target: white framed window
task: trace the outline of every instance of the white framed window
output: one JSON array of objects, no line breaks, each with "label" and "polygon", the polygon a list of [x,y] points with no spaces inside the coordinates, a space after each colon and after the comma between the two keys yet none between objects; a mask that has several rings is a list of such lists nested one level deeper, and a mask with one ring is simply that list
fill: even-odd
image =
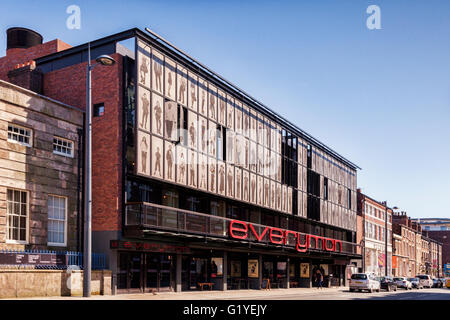
[{"label": "white framed window", "polygon": [[32,130],[18,125],[9,123],[8,126],[8,141],[11,142],[17,143],[30,147],[32,146]]},{"label": "white framed window", "polygon": [[69,157],[73,157],[73,152],[74,154],[73,147],[73,141],[54,136],[53,139],[53,153]]},{"label": "white framed window", "polygon": [[8,243],[17,243],[24,244],[28,243],[28,230],[29,226],[28,219],[28,214],[29,210],[28,205],[28,192],[23,190],[11,189],[7,189],[7,235],[6,239]]},{"label": "white framed window", "polygon": [[55,246],[66,246],[67,241],[67,198],[53,195],[49,195],[48,198],[48,245]]}]

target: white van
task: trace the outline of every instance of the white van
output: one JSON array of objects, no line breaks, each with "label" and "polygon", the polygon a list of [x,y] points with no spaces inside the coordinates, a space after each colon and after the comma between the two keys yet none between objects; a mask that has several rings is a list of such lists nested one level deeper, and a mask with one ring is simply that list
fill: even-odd
[{"label": "white van", "polygon": [[375,291],[380,292],[380,282],[376,279],[374,275],[369,273],[354,273],[356,274],[352,274],[349,284],[349,286],[350,292],[357,291],[367,290],[372,293],[375,289]]},{"label": "white van", "polygon": [[430,275],[418,275],[415,277],[419,278],[420,283],[424,286],[422,287],[432,288],[433,286],[433,281]]}]

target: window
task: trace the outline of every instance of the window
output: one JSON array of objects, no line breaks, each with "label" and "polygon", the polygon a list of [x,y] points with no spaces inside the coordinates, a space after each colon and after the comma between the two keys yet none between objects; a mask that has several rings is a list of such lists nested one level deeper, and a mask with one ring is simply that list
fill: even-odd
[{"label": "window", "polygon": [[9,189],[7,191],[7,240],[14,242],[26,243],[28,240],[28,193],[25,191]]},{"label": "window", "polygon": [[100,103],[98,104],[94,104],[93,109],[93,116],[96,117],[100,117],[104,115],[105,107],[104,108],[104,103]]},{"label": "window", "polygon": [[73,143],[72,141],[57,137],[53,137],[53,153],[60,155],[71,157],[73,157]]},{"label": "window", "polygon": [[8,141],[18,143],[27,146],[31,147],[32,145],[32,130],[13,124],[8,124]]},{"label": "window", "polygon": [[66,203],[67,198],[58,196],[49,195],[48,198],[48,244],[58,246],[66,246]]}]

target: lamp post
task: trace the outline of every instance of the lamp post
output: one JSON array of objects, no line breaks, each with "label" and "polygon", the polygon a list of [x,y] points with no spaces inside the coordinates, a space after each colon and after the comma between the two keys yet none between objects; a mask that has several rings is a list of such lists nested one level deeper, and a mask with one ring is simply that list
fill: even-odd
[{"label": "lamp post", "polygon": [[91,166],[92,160],[91,146],[92,138],[92,129],[91,125],[92,121],[92,114],[91,109],[92,105],[91,88],[91,72],[94,67],[98,65],[112,66],[115,62],[115,60],[109,56],[105,55],[98,56],[96,59],[96,63],[91,65],[90,44],[88,42],[88,60],[87,64],[86,101],[85,124],[85,152],[84,181],[85,185],[84,196],[84,210],[85,214],[84,237],[83,274],[83,297],[91,297],[91,291],[92,243],[92,231],[91,227],[92,215],[92,170]]},{"label": "lamp post", "polygon": [[[384,201],[383,204],[385,207],[385,276],[388,276],[388,264],[387,266],[388,258],[388,210],[387,201]],[[399,208],[395,206],[392,208],[392,212],[393,214],[393,210],[397,210]],[[392,227],[392,222],[391,225]]]}]

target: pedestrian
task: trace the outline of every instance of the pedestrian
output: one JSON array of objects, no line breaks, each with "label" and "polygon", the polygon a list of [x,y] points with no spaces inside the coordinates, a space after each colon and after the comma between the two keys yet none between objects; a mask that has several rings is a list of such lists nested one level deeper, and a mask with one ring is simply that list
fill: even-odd
[{"label": "pedestrian", "polygon": [[323,280],[323,276],[321,272],[319,271],[321,270],[317,270],[316,274],[316,278],[317,284],[318,289],[322,289],[323,287],[322,288]]}]

